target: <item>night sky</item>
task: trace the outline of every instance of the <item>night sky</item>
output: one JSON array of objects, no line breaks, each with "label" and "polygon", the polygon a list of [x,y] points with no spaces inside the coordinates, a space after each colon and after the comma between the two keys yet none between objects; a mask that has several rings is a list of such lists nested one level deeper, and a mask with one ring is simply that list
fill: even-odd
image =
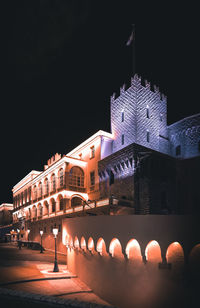
[{"label": "night sky", "polygon": [[113,92],[119,93],[119,89],[125,81],[128,85],[132,72],[132,56],[131,47],[127,47],[126,43],[131,33],[131,26],[134,22],[136,29],[136,72],[144,78],[159,86],[161,90],[168,98],[168,125],[182,118],[200,112],[198,95],[199,85],[197,72],[199,72],[199,9],[190,1],[155,1],[85,1],[67,0],[41,1],[31,0],[19,1],[13,0],[1,5],[1,18],[3,22],[1,40],[1,50],[6,53],[1,58],[1,71],[3,79],[1,83],[1,119],[0,123],[1,139],[1,188],[0,203],[7,202],[12,202],[12,187],[32,170],[43,171],[43,166],[51,156],[57,152],[63,154],[67,153],[86,139],[99,130],[110,131],[110,97]]}]

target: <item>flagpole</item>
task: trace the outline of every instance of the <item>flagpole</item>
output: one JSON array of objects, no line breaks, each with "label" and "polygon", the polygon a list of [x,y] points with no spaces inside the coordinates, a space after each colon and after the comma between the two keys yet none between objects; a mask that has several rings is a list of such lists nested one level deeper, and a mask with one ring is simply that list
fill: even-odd
[{"label": "flagpole", "polygon": [[135,46],[136,42],[135,31],[135,24],[132,24],[133,39],[132,46],[132,65],[133,73],[132,71],[133,76],[133,78],[136,72],[136,50]]}]

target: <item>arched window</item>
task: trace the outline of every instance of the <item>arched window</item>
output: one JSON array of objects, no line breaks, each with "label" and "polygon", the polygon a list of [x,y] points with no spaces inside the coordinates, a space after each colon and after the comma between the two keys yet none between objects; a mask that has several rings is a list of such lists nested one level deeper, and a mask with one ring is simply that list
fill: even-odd
[{"label": "arched window", "polygon": [[56,189],[56,179],[55,174],[52,174],[51,181],[51,191],[55,191]]},{"label": "arched window", "polygon": [[61,188],[64,184],[64,172],[62,168],[61,168],[59,172],[59,184]]},{"label": "arched window", "polygon": [[69,173],[69,185],[77,187],[84,187],[84,172],[80,167],[76,166],[75,166],[73,167],[72,167]]},{"label": "arched window", "polygon": [[36,200],[37,198],[37,186],[35,185],[33,189],[33,199]]},{"label": "arched window", "polygon": [[45,194],[48,195],[49,193],[49,183],[47,177],[44,182],[45,190]]},{"label": "arched window", "polygon": [[39,192],[39,197],[38,195],[39,198],[42,197],[42,183],[40,181],[39,186],[39,190],[38,188]]}]

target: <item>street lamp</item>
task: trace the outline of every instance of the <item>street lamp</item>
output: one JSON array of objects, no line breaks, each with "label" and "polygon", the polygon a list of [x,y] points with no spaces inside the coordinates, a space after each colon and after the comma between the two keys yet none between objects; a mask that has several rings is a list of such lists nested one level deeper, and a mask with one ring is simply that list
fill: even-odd
[{"label": "street lamp", "polygon": [[41,240],[41,248],[40,253],[43,253],[42,242],[42,240],[43,230],[40,230]]},{"label": "street lamp", "polygon": [[57,261],[57,257],[56,242],[56,238],[58,234],[58,228],[54,227],[53,229],[53,233],[55,238],[55,256],[54,267],[53,272],[59,272],[59,270]]},{"label": "street lamp", "polygon": [[19,241],[19,233],[20,231],[17,227],[17,234],[18,232],[17,237]]}]

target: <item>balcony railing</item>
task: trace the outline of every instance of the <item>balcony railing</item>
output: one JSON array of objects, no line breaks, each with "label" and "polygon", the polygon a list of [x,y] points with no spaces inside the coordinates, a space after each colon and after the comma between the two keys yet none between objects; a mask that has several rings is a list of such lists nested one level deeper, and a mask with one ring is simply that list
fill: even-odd
[{"label": "balcony railing", "polygon": [[42,199],[54,194],[63,190],[69,190],[79,192],[86,192],[86,188],[84,186],[84,176],[81,175],[71,174],[68,171],[63,178],[57,178],[53,181],[48,181],[48,187],[46,183],[42,185],[42,189],[40,186],[37,190],[37,192],[33,191],[33,198],[32,203],[42,200]]}]

